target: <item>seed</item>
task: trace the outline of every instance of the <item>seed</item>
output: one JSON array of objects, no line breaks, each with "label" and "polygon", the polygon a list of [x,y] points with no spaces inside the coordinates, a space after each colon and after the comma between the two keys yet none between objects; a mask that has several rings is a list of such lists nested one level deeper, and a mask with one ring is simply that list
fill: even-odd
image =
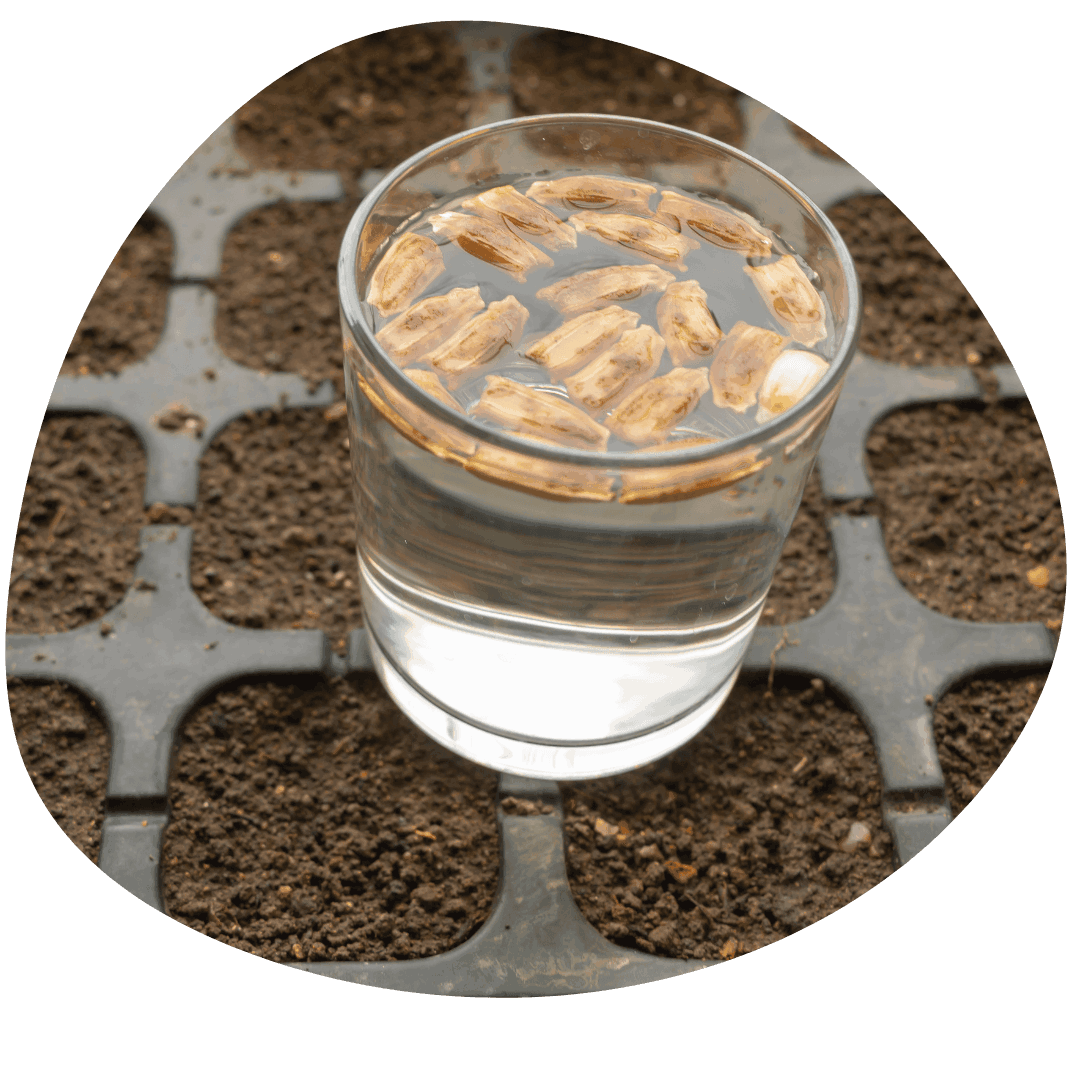
[{"label": "seed", "polygon": [[687,269],[682,260],[688,252],[700,246],[698,242],[674,231],[660,220],[621,213],[583,211],[570,216],[569,220],[578,232],[589,233],[605,243],[632,249],[662,262],[674,264],[681,272]]},{"label": "seed", "polygon": [[489,420],[518,433],[568,446],[591,450],[605,450],[610,434],[607,429],[593,420],[580,408],[550,393],[528,387],[502,376],[492,375],[487,377],[485,390],[471,410],[473,416]]},{"label": "seed", "polygon": [[635,299],[642,295],[660,290],[675,280],[674,275],[654,265],[649,264],[637,266],[618,265],[588,271],[565,278],[537,292],[537,298],[546,301],[563,314],[573,315],[614,303]]},{"label": "seed", "polygon": [[619,437],[638,446],[664,441],[671,430],[692,412],[709,385],[706,371],[699,368],[676,368],[662,377],[652,379],[638,388],[610,413],[605,423]]},{"label": "seed", "polygon": [[387,317],[401,311],[446,269],[437,245],[430,238],[407,232],[392,244],[375,269],[368,289],[367,302],[376,307],[380,315]]},{"label": "seed", "polygon": [[603,176],[567,176],[561,179],[534,182],[526,193],[527,197],[549,205],[562,205],[570,209],[629,211],[633,213],[649,213],[648,201],[657,188],[647,184]]},{"label": "seed", "polygon": [[470,288],[455,288],[446,294],[427,297],[417,302],[384,326],[376,336],[388,355],[401,365],[423,357],[445,341],[479,311],[483,310],[485,304],[477,286]]},{"label": "seed", "polygon": [[659,329],[675,366],[698,364],[711,358],[721,341],[722,333],[707,305],[707,295],[696,280],[685,280],[669,284],[657,303],[657,317]]},{"label": "seed", "polygon": [[823,303],[810,281],[793,256],[785,255],[776,262],[758,267],[746,266],[743,271],[748,274],[765,302],[777,319],[794,339],[804,345],[812,345],[826,337],[825,313]]},{"label": "seed", "polygon": [[518,282],[524,282],[527,273],[538,266],[552,266],[553,262],[549,256],[533,245],[515,234],[504,224],[465,214],[450,211],[433,216],[431,226],[437,236],[447,236],[465,252],[506,272]]},{"label": "seed", "polygon": [[601,310],[588,312],[566,322],[560,327],[524,350],[524,355],[545,367],[553,378],[561,379],[579,370],[606,350],[627,330],[637,325],[640,315],[615,305],[611,305]]},{"label": "seed", "polygon": [[563,380],[570,398],[596,417],[613,408],[636,388],[655,375],[665,348],[663,338],[650,326],[643,326],[625,332],[618,342],[575,374]]},{"label": "seed", "polygon": [[735,211],[675,192],[665,191],[658,204],[657,217],[675,229],[687,226],[708,242],[727,249],[738,251],[749,256],[767,256],[771,250],[771,240]]},{"label": "seed", "polygon": [[757,423],[764,423],[792,407],[805,397],[825,373],[829,366],[825,361],[813,354],[797,350],[790,350],[781,354],[770,368],[761,387],[759,397],[759,407],[756,417]]},{"label": "seed", "polygon": [[446,375],[451,389],[476,373],[476,369],[493,360],[505,346],[515,346],[519,340],[529,316],[527,309],[513,295],[491,303],[486,310],[469,321],[427,358],[430,365]]},{"label": "seed", "polygon": [[743,414],[757,399],[757,393],[770,367],[790,339],[763,328],[752,326],[740,321],[733,326],[718,348],[710,369],[710,379],[715,404]]},{"label": "seed", "polygon": [[491,189],[462,203],[463,208],[494,221],[511,225],[528,234],[538,243],[552,251],[577,246],[577,236],[573,228],[546,209],[508,185]]}]

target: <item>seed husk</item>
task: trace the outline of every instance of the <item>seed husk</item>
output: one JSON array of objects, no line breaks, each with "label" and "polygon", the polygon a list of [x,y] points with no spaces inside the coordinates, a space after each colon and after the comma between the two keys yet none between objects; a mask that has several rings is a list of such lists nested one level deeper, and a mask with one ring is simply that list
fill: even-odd
[{"label": "seed husk", "polygon": [[771,240],[735,210],[666,190],[661,196],[656,215],[673,228],[681,231],[687,227],[710,243],[751,256],[767,256],[771,250]]},{"label": "seed husk", "polygon": [[446,268],[439,248],[431,238],[407,232],[392,244],[376,266],[368,287],[367,302],[373,305],[384,318],[402,312],[415,297],[419,296]]},{"label": "seed husk", "polygon": [[527,197],[549,205],[561,205],[571,209],[600,210],[615,210],[636,213],[649,213],[649,199],[657,189],[649,184],[603,176],[586,175],[568,177],[547,181],[535,181],[526,192]]},{"label": "seed husk", "polygon": [[528,272],[539,266],[553,266],[551,257],[513,232],[503,223],[452,211],[436,214],[431,220],[431,227],[437,236],[446,236],[467,253],[506,272],[516,281],[523,283]]},{"label": "seed husk", "polygon": [[503,376],[491,375],[486,377],[486,386],[480,398],[470,411],[474,417],[489,420],[511,431],[565,446],[588,450],[605,450],[611,432],[592,419],[582,409],[554,394],[529,387]]},{"label": "seed husk", "polygon": [[528,235],[533,242],[553,251],[577,246],[577,235],[571,226],[543,207],[518,191],[510,184],[491,189],[463,202],[462,208],[485,218],[509,225]]},{"label": "seed husk", "polygon": [[708,296],[696,280],[683,280],[668,285],[657,304],[657,320],[673,364],[677,366],[697,365],[708,361],[719,346],[723,335],[708,306]]},{"label": "seed husk", "polygon": [[523,354],[546,368],[554,379],[562,379],[579,370],[611,346],[626,330],[636,326],[640,318],[638,314],[615,305],[611,305],[598,311],[590,311],[565,322],[562,326],[529,346]]},{"label": "seed husk", "polygon": [[771,365],[791,339],[762,328],[739,321],[731,328],[719,347],[709,370],[714,404],[744,414],[757,400],[758,391]]},{"label": "seed husk", "polygon": [[470,288],[455,288],[446,294],[427,297],[414,304],[383,327],[375,336],[392,360],[402,365],[421,358],[446,340],[485,306],[478,286]]},{"label": "seed husk", "polygon": [[682,260],[689,251],[700,247],[699,242],[672,230],[667,225],[653,217],[646,218],[624,213],[584,211],[571,215],[569,221],[579,233],[587,233],[610,245],[631,249],[658,261],[674,265],[682,272],[688,268]]},{"label": "seed husk", "polygon": [[663,338],[650,326],[646,325],[625,332],[615,344],[576,373],[563,380],[570,398],[596,418],[613,408],[634,390],[654,376],[659,366],[665,347]]},{"label": "seed husk", "polygon": [[808,278],[793,256],[785,255],[777,261],[760,267],[748,266],[744,267],[765,303],[792,338],[804,345],[810,346],[825,338],[827,333],[824,304]]},{"label": "seed husk", "polygon": [[573,315],[612,304],[634,299],[645,294],[662,290],[675,279],[674,275],[652,264],[635,266],[619,265],[586,271],[563,279],[538,291],[536,297],[549,303],[564,315]]}]

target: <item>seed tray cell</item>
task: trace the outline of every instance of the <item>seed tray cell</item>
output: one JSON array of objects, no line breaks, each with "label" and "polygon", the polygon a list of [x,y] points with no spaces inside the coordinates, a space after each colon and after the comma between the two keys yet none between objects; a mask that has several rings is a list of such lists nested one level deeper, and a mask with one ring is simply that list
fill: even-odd
[{"label": "seed tray cell", "polygon": [[383,961],[422,958],[446,953],[476,930],[490,914],[498,876],[498,844],[492,812],[498,775],[437,748],[400,714],[371,674],[353,678],[253,681],[227,687],[205,700],[186,721],[178,740],[169,791],[169,824],[164,838],[162,888],[166,911],[184,924],[228,944],[273,960]]},{"label": "seed tray cell", "polygon": [[130,363],[145,357],[158,341],[164,324],[172,255],[172,240],[168,227],[151,213],[142,216],[113,259],[81,320],[61,368],[62,375],[116,373]]},{"label": "seed tray cell", "polygon": [[[319,629],[326,633],[336,654],[346,651],[349,632],[362,623],[355,550],[355,522],[345,415],[313,409],[259,412],[233,421],[208,448],[201,465],[199,503],[195,513],[184,510],[182,524],[190,524],[193,533],[192,582],[196,595],[220,619],[254,628]],[[268,528],[256,535],[246,527],[255,513]]]},{"label": "seed tray cell", "polygon": [[[68,683],[96,701],[110,730],[111,756],[99,865],[110,876],[161,910],[161,840],[168,821],[167,786],[176,733],[197,703],[222,686],[248,677],[356,676],[371,669],[364,630],[353,627],[339,653],[321,630],[252,629],[232,625],[210,613],[190,589],[192,530],[183,524],[159,524],[141,530],[141,556],[125,597],[101,619],[65,633],[8,636],[8,677]],[[908,861],[949,823],[950,809],[933,730],[933,706],[950,687],[983,672],[1049,668],[1054,642],[1042,623],[974,623],[939,615],[914,598],[895,577],[876,516],[840,514],[829,521],[836,563],[837,587],[819,612],[786,626],[760,626],[743,669],[762,678],[791,674],[823,680],[860,716],[872,738],[881,772],[883,818],[899,862]],[[253,171],[234,146],[230,120],[189,159],[152,205],[173,234],[174,258],[165,331],[151,355],[114,376],[61,376],[49,412],[98,412],[122,418],[133,427],[149,455],[144,503],[195,507],[200,461],[208,444],[230,422],[247,412],[287,407],[326,408],[336,396],[329,381],[313,392],[298,375],[260,372],[228,360],[215,338],[215,279],[228,232],[245,214],[283,199],[331,201],[345,197],[342,176],[324,172]],[[302,961],[306,970],[354,981],[433,993],[513,996],[578,992],[660,979],[712,961],[669,959],[611,943],[589,924],[575,904],[566,875],[561,798],[557,786],[501,776],[495,810],[500,846],[500,878],[491,916],[471,938],[446,953],[421,959],[378,962]],[[866,438],[878,418],[913,403],[978,399],[982,391],[968,370],[891,366],[862,355],[853,367],[820,458],[823,495],[833,501],[873,496],[862,462]],[[826,210],[853,195],[875,191],[853,168],[806,151],[783,120],[748,98],[739,99],[745,149],[787,173]],[[507,97],[509,44],[532,30],[464,23],[459,39],[466,54],[482,41],[483,92]],[[1023,390],[1011,369],[999,370],[999,396],[1021,396]],[[528,802],[537,813],[512,812]]]},{"label": "seed tray cell", "polygon": [[[8,628],[17,632],[43,632],[73,629],[99,617],[121,600],[131,581],[138,554],[138,526],[133,519],[142,518],[146,458],[133,432],[121,421],[104,415],[47,416],[39,435],[21,510],[9,586]],[[83,580],[80,590],[69,589],[68,581]]]}]

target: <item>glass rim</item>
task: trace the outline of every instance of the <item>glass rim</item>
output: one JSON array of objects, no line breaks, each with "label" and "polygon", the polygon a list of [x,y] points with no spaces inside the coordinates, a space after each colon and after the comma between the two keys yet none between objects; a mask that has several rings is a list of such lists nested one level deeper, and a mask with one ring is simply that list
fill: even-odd
[{"label": "glass rim", "polygon": [[[824,212],[787,178],[752,156],[719,140],[670,124],[619,115],[587,113],[555,113],[513,118],[475,127],[433,143],[391,169],[357,206],[343,237],[338,260],[338,297],[343,318],[353,336],[364,345],[380,373],[403,397],[430,415],[469,436],[519,454],[574,466],[595,469],[665,467],[703,462],[770,442],[812,412],[838,385],[855,355],[861,320],[861,291],[855,265],[845,242]],[[444,149],[506,130],[516,130],[553,124],[594,126],[643,127],[661,134],[678,137],[732,157],[764,174],[805,208],[835,249],[849,297],[849,316],[828,372],[799,403],[756,428],[710,444],[679,449],[645,448],[634,451],[596,451],[557,446],[486,426],[464,413],[458,412],[421,390],[386,353],[363,318],[357,278],[357,258],[361,229],[385,193],[406,173]]]}]

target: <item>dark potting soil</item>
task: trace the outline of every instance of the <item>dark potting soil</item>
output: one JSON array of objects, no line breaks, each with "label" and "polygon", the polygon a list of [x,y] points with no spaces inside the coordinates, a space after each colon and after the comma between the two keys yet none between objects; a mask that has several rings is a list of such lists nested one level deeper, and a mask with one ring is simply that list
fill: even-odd
[{"label": "dark potting soil", "polygon": [[742,137],[742,125],[736,90],[693,69],[630,46],[560,30],[546,30],[520,39],[512,55],[510,67],[514,104],[521,115],[566,112],[612,113],[674,124],[738,146]]},{"label": "dark potting soil", "polygon": [[69,630],[98,618],[120,601],[132,581],[138,554],[138,531],[146,522],[142,503],[147,464],[139,440],[126,424],[112,417],[68,414],[48,416],[42,427],[31,464],[15,542],[8,605],[8,631],[16,633],[46,633]]},{"label": "dark potting soil", "polygon": [[345,652],[347,632],[362,625],[355,543],[355,519],[344,409],[309,409],[258,413],[232,422],[211,444],[201,464],[198,504],[195,513],[172,510],[170,517],[193,526],[192,586],[199,599],[219,618],[250,627],[323,629],[336,652]]},{"label": "dark potting soil", "polygon": [[899,412],[885,418],[874,429],[867,443],[867,457],[882,513],[885,543],[898,577],[917,598],[944,615],[978,621],[1042,621],[1052,630],[1060,629],[1065,594],[1065,540],[1060,504],[1049,458],[1030,405],[1023,401],[988,405],[943,403]]},{"label": "dark potting soil", "polygon": [[163,893],[167,912],[184,924],[245,951],[278,961],[409,959],[448,951],[480,926],[490,909],[498,877],[498,847],[495,826],[496,773],[469,764],[432,743],[397,711],[373,676],[355,681],[244,685],[221,692],[194,712],[182,731],[169,790],[170,818],[163,846]]},{"label": "dark potting soil", "polygon": [[969,293],[929,241],[899,209],[884,196],[857,196],[833,207],[827,212],[852,254],[863,290],[864,309],[859,348],[879,360],[921,365],[971,365],[977,374],[990,365],[1009,362],[994,332]]},{"label": "dark potting soil", "polygon": [[304,377],[312,388],[327,378],[333,382],[338,396],[343,395],[343,358],[337,294],[336,271],[340,242],[357,203],[351,199],[341,203],[280,203],[248,214],[231,230],[225,244],[220,278],[213,285],[218,301],[215,335],[224,353],[237,362],[264,371],[287,371]]},{"label": "dark potting soil", "polygon": [[[833,912],[883,879],[892,869],[892,847],[881,817],[881,786],[872,744],[859,718],[839,705],[822,681],[778,683],[770,696],[764,684],[740,680],[719,715],[692,743],[652,766],[618,777],[564,786],[567,811],[567,860],[573,894],[588,919],[612,942],[663,955],[702,959],[730,959],[781,938]],[[869,839],[848,851],[842,849],[855,822],[869,828]]]},{"label": "dark potting soil", "polygon": [[59,684],[44,684],[13,679],[8,682],[8,699],[18,746],[31,780],[38,794],[64,833],[87,857],[96,862],[99,854],[102,822],[104,817],[109,753],[109,737],[101,718],[85,697],[69,687]]},{"label": "dark potting soil", "polygon": [[1000,679],[976,679],[943,696],[935,707],[934,730],[939,756],[945,776],[948,798],[954,816],[960,813],[979,792],[1010,750],[1029,719],[1045,683],[1045,674]]},{"label": "dark potting soil", "polygon": [[118,251],[97,288],[72,340],[60,369],[61,375],[78,375],[116,373],[134,361],[142,359],[155,347],[164,326],[172,253],[172,237],[166,225],[148,212],[139,220]]},{"label": "dark potting soil", "polygon": [[355,195],[355,180],[367,169],[392,167],[425,147],[463,129],[470,104],[470,87],[464,57],[452,34],[451,24],[402,27],[348,42],[307,61],[269,85],[237,111],[236,140],[243,155],[256,167],[287,169],[331,169],[339,171]]}]

